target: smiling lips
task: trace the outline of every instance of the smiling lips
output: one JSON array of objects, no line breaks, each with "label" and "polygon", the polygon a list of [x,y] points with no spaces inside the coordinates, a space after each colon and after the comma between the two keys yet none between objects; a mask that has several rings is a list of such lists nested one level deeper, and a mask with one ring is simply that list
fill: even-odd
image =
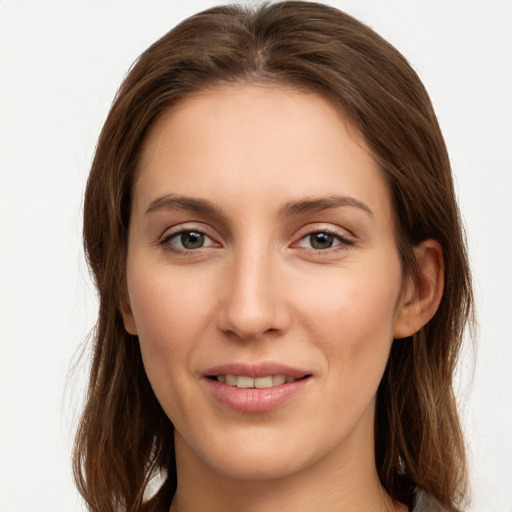
[{"label": "smiling lips", "polygon": [[228,374],[229,375],[218,375],[215,377],[217,381],[232,386],[245,389],[255,388],[260,389],[269,388],[287,383],[295,382],[295,377],[287,377],[284,375],[272,375],[254,378],[253,377],[232,375]]},{"label": "smiling lips", "polygon": [[236,365],[229,365],[210,370],[205,379],[209,391],[220,404],[238,412],[251,413],[260,413],[272,411],[284,405],[302,391],[307,385],[311,379],[311,374],[297,369],[285,367],[281,365],[267,364],[258,366]]}]

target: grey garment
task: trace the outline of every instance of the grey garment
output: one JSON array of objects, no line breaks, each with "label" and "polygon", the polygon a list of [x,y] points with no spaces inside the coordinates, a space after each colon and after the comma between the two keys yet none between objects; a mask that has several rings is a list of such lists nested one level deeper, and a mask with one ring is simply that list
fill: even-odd
[{"label": "grey garment", "polygon": [[424,491],[419,490],[416,494],[415,505],[411,512],[451,512],[451,510],[444,507],[439,504],[439,502]]}]

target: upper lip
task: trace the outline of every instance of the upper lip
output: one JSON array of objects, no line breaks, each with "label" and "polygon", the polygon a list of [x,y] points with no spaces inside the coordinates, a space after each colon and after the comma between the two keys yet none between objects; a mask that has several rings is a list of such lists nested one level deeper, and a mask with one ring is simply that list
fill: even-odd
[{"label": "upper lip", "polygon": [[264,362],[252,364],[239,362],[233,362],[209,368],[205,373],[206,378],[219,375],[228,375],[245,376],[255,378],[269,376],[282,375],[298,379],[311,375],[310,371],[285,365],[275,362]]}]

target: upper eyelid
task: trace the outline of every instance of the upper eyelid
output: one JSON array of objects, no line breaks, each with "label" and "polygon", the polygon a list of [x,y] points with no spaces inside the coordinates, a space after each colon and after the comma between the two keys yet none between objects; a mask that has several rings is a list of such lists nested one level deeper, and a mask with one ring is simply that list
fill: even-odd
[{"label": "upper eyelid", "polygon": [[217,237],[212,232],[213,230],[207,227],[201,223],[189,222],[191,223],[180,223],[175,226],[167,227],[161,234],[158,238],[161,240],[171,237],[176,236],[184,232],[194,231],[199,232],[215,240]]},{"label": "upper eyelid", "polygon": [[[193,254],[197,254],[204,250],[207,250],[221,246],[217,239],[209,235],[205,230],[183,227],[175,229],[170,228],[165,231],[162,236],[157,239],[155,245],[162,248],[165,252],[169,251],[178,254],[192,256]],[[212,242],[211,244],[192,249],[181,248],[173,243],[170,243],[172,239],[179,237],[179,235],[188,232],[197,232],[202,234]]]},{"label": "upper eyelid", "polygon": [[[317,233],[325,232],[343,239],[349,239],[354,242],[358,237],[352,231],[347,228],[323,222],[313,222],[307,224],[296,230],[291,242],[292,245],[312,234]],[[180,223],[174,226],[168,227],[164,230],[158,238],[158,242],[174,237],[184,232],[193,231],[199,232],[210,238],[215,242],[220,244],[223,237],[214,229],[207,224],[200,222],[189,221],[189,222]]]},{"label": "upper eyelid", "polygon": [[[355,245],[359,242],[359,238],[355,235],[353,231],[345,227],[327,222],[323,222],[319,221],[306,224],[296,231],[289,248],[299,248],[298,245],[310,236],[316,233],[327,233],[337,238],[341,243],[327,249],[322,249],[321,253],[328,253],[331,251],[339,250],[339,245],[346,247]],[[315,249],[310,249],[314,251],[320,251]],[[302,249],[309,250],[308,248],[304,248]]]},{"label": "upper eyelid", "polygon": [[335,237],[339,239],[342,243],[349,244],[354,244],[355,242],[354,238],[345,235],[337,232],[326,230],[318,230],[309,232],[304,235],[299,237],[292,245],[293,246],[306,239],[312,235],[319,233],[325,233]]},{"label": "upper eyelid", "polygon": [[173,231],[165,232],[161,239],[163,241],[172,239],[184,233],[193,232],[199,233],[212,240],[215,241],[209,234],[201,230],[197,229],[179,229],[175,231]]},{"label": "upper eyelid", "polygon": [[297,230],[295,235],[294,235],[296,239],[301,239],[305,237],[314,233],[318,233],[325,232],[339,237],[346,238],[356,239],[357,237],[354,232],[347,228],[335,225],[328,223],[318,222],[310,223]]}]

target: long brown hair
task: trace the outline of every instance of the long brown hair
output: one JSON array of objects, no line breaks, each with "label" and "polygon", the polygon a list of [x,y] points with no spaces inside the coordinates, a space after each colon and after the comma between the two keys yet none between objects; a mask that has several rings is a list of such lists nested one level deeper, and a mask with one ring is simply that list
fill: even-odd
[{"label": "long brown hair", "polygon": [[[439,309],[433,319],[413,337],[394,341],[385,373],[378,391],[375,427],[375,457],[382,485],[393,498],[409,504],[416,489],[423,489],[448,508],[457,508],[464,502],[467,481],[464,444],[452,386],[452,380],[465,326],[473,308],[469,268],[447,152],[430,100],[419,78],[401,54],[367,26],[335,8],[310,2],[291,1],[265,4],[255,8],[231,6],[213,8],[186,19],[143,53],[127,76],[116,97],[101,134],[88,181],[84,205],[84,247],[100,298],[99,317],[95,333],[92,368],[86,405],[76,439],[74,469],[78,487],[93,512],[168,510],[176,485],[172,424],[158,403],[145,375],[137,337],[126,333],[118,307],[124,294],[125,265],[132,187],[143,140],[159,113],[196,91],[219,84],[258,81],[296,86],[325,96],[360,130],[388,181],[396,215],[397,244],[405,272],[415,275],[414,245],[431,237],[442,245],[445,269],[445,290]],[[160,472],[167,478],[152,500],[144,501],[144,493],[151,476]]]}]

